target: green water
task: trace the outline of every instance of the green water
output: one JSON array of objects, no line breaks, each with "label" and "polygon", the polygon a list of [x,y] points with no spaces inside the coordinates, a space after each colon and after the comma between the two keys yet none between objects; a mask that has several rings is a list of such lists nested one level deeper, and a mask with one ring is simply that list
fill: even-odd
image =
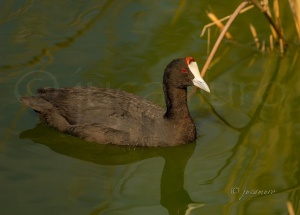
[{"label": "green water", "polygon": [[[189,108],[198,129],[198,137],[195,143],[179,147],[158,149],[103,146],[87,142],[61,133],[39,122],[35,113],[18,102],[19,95],[32,95],[39,86],[60,87],[79,85],[122,89],[147,98],[157,104],[163,106],[162,85],[162,73],[168,62],[177,57],[194,56],[201,68],[207,57],[207,37],[199,38],[203,26],[210,22],[205,13],[210,9],[221,17],[231,14],[240,2],[236,0],[228,2],[212,1],[131,1],[127,0],[117,1],[52,1],[12,0],[0,2],[0,93],[0,175],[0,214],[99,214],[103,215],[134,214],[242,214],[288,214],[287,201],[291,202],[296,214],[300,214],[300,174],[299,170],[300,114],[300,52],[293,21],[287,2],[281,8],[282,23],[289,45],[282,57],[277,47],[274,51],[262,53],[257,51],[248,26],[250,21],[255,26],[259,37],[269,47],[269,25],[259,11],[253,9],[239,17],[230,30],[235,42],[223,41],[205,78],[211,89],[211,94],[198,91],[189,93]],[[219,32],[216,28],[211,28],[211,41],[215,41]]]}]

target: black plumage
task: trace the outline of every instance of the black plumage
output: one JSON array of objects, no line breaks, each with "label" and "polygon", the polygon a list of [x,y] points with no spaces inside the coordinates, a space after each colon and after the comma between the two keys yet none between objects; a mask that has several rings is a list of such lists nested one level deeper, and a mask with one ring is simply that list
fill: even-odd
[{"label": "black plumage", "polygon": [[37,96],[25,97],[21,97],[21,101],[25,104],[29,106],[38,113],[41,120],[47,124],[61,131],[81,138],[85,140],[105,144],[145,146],[171,146],[183,144],[194,141],[196,137],[196,127],[189,113],[187,102],[187,86],[195,85],[208,91],[210,91],[206,84],[200,76],[197,65],[192,57],[175,59],[168,65],[164,72],[163,82],[166,105],[166,110],[156,105],[141,97],[119,90],[98,88],[94,87],[73,87],[56,89],[52,88],[42,88],[37,91]]}]

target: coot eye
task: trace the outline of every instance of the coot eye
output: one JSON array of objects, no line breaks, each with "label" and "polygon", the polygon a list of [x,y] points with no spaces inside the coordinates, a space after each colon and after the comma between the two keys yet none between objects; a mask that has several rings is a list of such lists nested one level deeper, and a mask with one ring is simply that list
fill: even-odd
[{"label": "coot eye", "polygon": [[184,68],[183,67],[181,71],[184,73],[187,73],[187,70]]}]

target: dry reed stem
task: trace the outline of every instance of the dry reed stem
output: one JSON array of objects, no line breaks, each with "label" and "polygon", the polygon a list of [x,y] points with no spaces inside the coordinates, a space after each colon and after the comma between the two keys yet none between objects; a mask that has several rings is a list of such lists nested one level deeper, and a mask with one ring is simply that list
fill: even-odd
[{"label": "dry reed stem", "polygon": [[295,213],[291,202],[289,201],[287,201],[287,206],[289,214],[290,215],[295,215]]},{"label": "dry reed stem", "polygon": [[[272,16],[268,2],[268,0],[263,0],[262,3],[262,7],[263,9],[261,10],[266,11],[264,12],[268,15],[266,16],[269,16],[271,20],[272,18]],[[278,40],[279,37],[277,33],[276,34],[276,30],[270,23],[270,26],[271,32],[273,36],[276,39],[274,40]]]},{"label": "dry reed stem", "polygon": [[[273,8],[276,20],[278,21],[280,16],[279,7],[279,5],[278,0],[274,0],[273,4]],[[278,22],[277,24],[279,24]]]},{"label": "dry reed stem", "polygon": [[274,12],[275,16],[276,23],[282,35],[284,35],[284,33],[280,18],[280,16],[279,7],[280,9],[278,0],[274,0],[273,7]]},{"label": "dry reed stem", "polygon": [[[206,31],[206,29],[208,29],[212,26],[217,25],[215,24],[217,23],[213,22],[211,23],[210,23],[204,26],[202,31],[200,35],[201,38],[205,33]],[[253,8],[254,6],[255,5],[251,5],[241,10],[240,13],[241,14]],[[220,19],[219,18],[219,22],[221,22],[225,21],[229,19],[231,15],[224,17]]]},{"label": "dry reed stem", "polygon": [[280,48],[280,52],[283,57],[284,54],[284,41],[281,39],[279,39]]},{"label": "dry reed stem", "polygon": [[210,37],[211,39],[210,34],[210,28],[208,29],[207,38],[207,42],[208,40],[207,45],[207,56],[210,52]]},{"label": "dry reed stem", "polygon": [[274,43],[272,33],[269,38],[270,42],[270,50],[273,51],[274,49]]},{"label": "dry reed stem", "polygon": [[276,31],[272,25],[270,25],[271,32],[274,39],[277,40],[278,40],[279,37],[277,33],[276,32]]},{"label": "dry reed stem", "polygon": [[299,0],[289,0],[289,2],[293,15],[296,28],[298,35],[298,39],[300,42],[300,4]]},{"label": "dry reed stem", "polygon": [[[221,29],[219,30],[223,30],[224,26],[216,16],[217,15],[215,15],[212,13],[208,13],[207,15],[215,24],[217,26]],[[232,35],[228,32],[226,32],[225,35],[227,39],[233,39]]]},{"label": "dry reed stem", "polygon": [[238,15],[240,12],[248,3],[249,2],[245,1],[238,6],[234,12],[230,17],[220,34],[213,48],[204,65],[201,71],[201,76],[204,77],[207,70],[211,61],[212,61],[213,57],[215,54],[221,42],[225,35],[225,34],[228,30],[234,20]]},{"label": "dry reed stem", "polygon": [[[272,35],[275,40],[279,40],[280,37],[279,36],[276,31],[274,27],[270,24],[270,28]],[[271,12],[270,11],[268,6],[267,13],[268,14],[271,19],[272,17]]]},{"label": "dry reed stem", "polygon": [[[263,7],[258,0],[251,0],[251,1],[257,8],[261,10],[261,11],[265,16],[269,22],[272,27],[270,28],[272,29],[275,31],[279,38],[283,40],[284,44],[286,44],[286,41],[279,28],[273,20],[271,16],[270,17],[270,13],[268,7]],[[278,37],[274,37],[275,39]]]},{"label": "dry reed stem", "polygon": [[259,39],[257,35],[257,33],[255,27],[250,23],[249,25],[252,35],[254,39],[254,41],[256,45],[257,49],[261,48],[260,47],[260,44]]}]

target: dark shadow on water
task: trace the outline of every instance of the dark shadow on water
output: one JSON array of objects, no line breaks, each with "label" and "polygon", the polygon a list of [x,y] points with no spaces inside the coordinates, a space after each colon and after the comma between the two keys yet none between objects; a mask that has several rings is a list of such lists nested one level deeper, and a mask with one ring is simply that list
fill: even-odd
[{"label": "dark shadow on water", "polygon": [[186,165],[193,153],[196,145],[194,143],[176,147],[158,148],[126,147],[107,145],[101,145],[84,141],[78,138],[63,134],[45,125],[40,123],[35,128],[25,131],[20,134],[20,139],[30,139],[34,142],[45,145],[52,149],[54,151],[61,154],[78,159],[91,162],[102,165],[124,165],[155,157],[161,157],[165,159],[165,164],[161,179],[161,205],[165,207],[169,212],[170,215],[177,214],[184,214],[188,208],[188,205],[194,203],[191,199],[188,192],[184,188],[184,174]]}]

